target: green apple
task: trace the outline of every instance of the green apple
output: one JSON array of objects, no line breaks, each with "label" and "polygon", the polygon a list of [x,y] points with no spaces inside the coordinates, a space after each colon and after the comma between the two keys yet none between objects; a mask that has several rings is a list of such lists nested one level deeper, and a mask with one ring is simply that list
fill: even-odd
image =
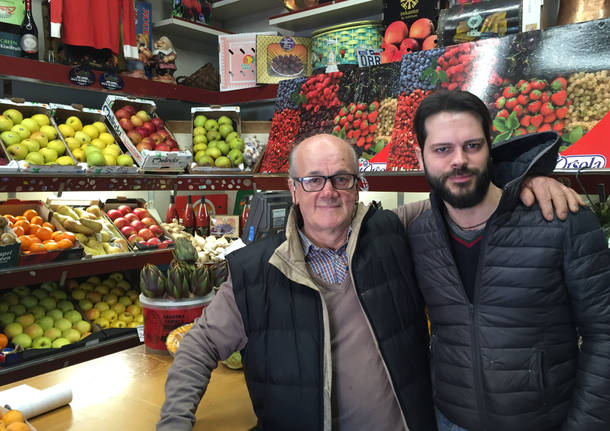
[{"label": "green apple", "polygon": [[136,327],[140,326],[140,322],[138,322],[134,320],[134,321],[131,322],[127,324],[127,328],[138,328]]},{"label": "green apple", "polygon": [[76,329],[81,335],[91,331],[91,324],[85,320],[81,320],[73,324],[73,329]]},{"label": "green apple", "polygon": [[209,131],[214,130],[218,130],[219,125],[217,121],[213,119],[208,119],[204,124],[205,129]]},{"label": "green apple", "polygon": [[111,306],[111,310],[112,310],[118,315],[126,310],[126,306],[124,304],[117,302]]},{"label": "green apple", "polygon": [[216,130],[209,130],[206,135],[208,142],[218,140],[220,140],[222,137],[218,131]]},{"label": "green apple", "polygon": [[29,312],[30,313],[34,315],[35,319],[40,319],[46,316],[46,309],[43,307],[39,305],[35,305],[28,310]]},{"label": "green apple", "polygon": [[20,303],[29,309],[33,307],[38,304],[38,298],[30,294],[31,295],[27,295],[23,296],[20,300]]},{"label": "green apple", "polygon": [[207,122],[207,117],[201,113],[194,118],[194,126],[197,127],[204,127],[206,120]]},{"label": "green apple", "polygon": [[29,139],[33,140],[37,142],[38,142],[39,148],[43,148],[47,146],[48,142],[48,140],[45,134],[39,131],[31,134]]},{"label": "green apple", "polygon": [[64,338],[56,338],[52,343],[52,348],[60,348],[66,345],[70,344],[70,341]]},{"label": "green apple", "polygon": [[13,323],[15,318],[15,314],[11,312],[6,311],[1,313],[0,314],[0,327],[3,328],[10,324],[11,323]]},{"label": "green apple", "polygon": [[77,330],[73,328],[70,328],[63,331],[62,332],[62,337],[66,339],[72,343],[80,340],[81,336],[81,333]]},{"label": "green apple", "polygon": [[90,300],[86,299],[81,299],[78,304],[81,310],[86,311],[92,308],[93,306],[93,304]]},{"label": "green apple", "polygon": [[232,125],[232,121],[229,117],[225,115],[221,115],[217,120],[219,125],[226,124]]},{"label": "green apple", "polygon": [[215,159],[221,156],[222,154],[221,150],[219,148],[215,147],[208,147],[208,149],[206,151],[206,155],[214,159]]},{"label": "green apple", "polygon": [[96,319],[95,319],[93,323],[96,324],[105,329],[109,327],[110,323],[106,318],[100,317]]},{"label": "green apple", "polygon": [[56,307],[61,310],[64,314],[65,317],[67,311],[72,310],[74,309],[74,305],[68,300],[65,299],[58,301]]},{"label": "green apple", "polygon": [[204,135],[208,132],[207,131],[204,127],[200,126],[199,127],[195,127],[193,130],[193,136],[206,136]]},{"label": "green apple", "polygon": [[27,154],[25,161],[33,165],[44,165],[45,163],[45,159],[43,155],[39,152],[35,151]]},{"label": "green apple", "polygon": [[215,161],[215,166],[221,168],[227,168],[231,167],[231,161],[225,156],[220,156],[222,157],[218,157]]},{"label": "green apple", "polygon": [[61,335],[61,331],[58,329],[54,327],[52,327],[45,330],[44,335],[52,340],[54,340],[60,337]]},{"label": "green apple", "polygon": [[43,306],[46,310],[52,310],[56,308],[56,301],[54,298],[50,297],[45,297],[47,298],[44,298],[39,301],[39,305]]},{"label": "green apple", "polygon": [[237,149],[232,149],[227,155],[232,162],[233,166],[237,167],[243,160],[243,155],[241,151]]},{"label": "green apple", "polygon": [[36,323],[45,331],[48,329],[53,327],[54,323],[54,322],[53,318],[49,316],[47,316],[40,318]]},{"label": "green apple", "polygon": [[228,142],[231,148],[232,149],[237,149],[243,152],[245,148],[245,144],[243,140],[240,138],[236,138]]},{"label": "green apple", "polygon": [[46,316],[52,317],[54,321],[56,321],[63,318],[63,313],[61,310],[54,308],[54,309],[47,311]]},{"label": "green apple", "polygon": [[71,297],[76,300],[79,301],[85,299],[86,293],[86,291],[80,288],[79,288],[71,291]]},{"label": "green apple", "polygon": [[40,127],[51,124],[50,123],[50,120],[48,116],[44,114],[39,114],[34,114],[31,118],[37,122],[39,126]]},{"label": "green apple", "polygon": [[86,161],[88,165],[93,166],[102,166],[106,165],[106,160],[104,156],[99,149],[97,151],[93,151],[93,150],[86,152]]},{"label": "green apple", "polygon": [[21,139],[19,135],[11,130],[9,130],[1,133],[0,132],[0,137],[6,146],[17,144],[21,141]]},{"label": "green apple", "polygon": [[19,303],[20,301],[20,296],[15,293],[12,292],[5,294],[2,299],[3,301],[4,302],[10,305],[14,305]]},{"label": "green apple", "polygon": [[98,138],[100,132],[99,131],[95,126],[88,124],[90,125],[85,125],[82,129],[82,131],[89,135],[92,140]]},{"label": "green apple", "polygon": [[23,126],[27,128],[30,132],[30,134],[35,132],[39,132],[40,126],[37,121],[31,118],[26,118],[21,122],[21,126]]},{"label": "green apple", "polygon": [[118,298],[118,302],[126,306],[127,307],[131,305],[132,303],[131,299],[129,297],[125,296],[122,296]]},{"label": "green apple", "polygon": [[11,129],[11,131],[15,132],[20,138],[21,140],[29,138],[30,134],[31,134],[29,130],[25,126],[18,124],[14,125]]},{"label": "green apple", "polygon": [[218,145],[217,143],[217,148],[220,149],[223,155],[227,155],[231,148],[230,147],[225,141],[219,141]]},{"label": "green apple", "polygon": [[82,130],[83,126],[81,120],[76,116],[71,116],[66,119],[65,124],[69,125],[75,132],[78,131]]},{"label": "green apple", "polygon": [[225,141],[229,143],[234,139],[239,138],[240,138],[240,135],[236,132],[234,131],[230,133],[225,137]]},{"label": "green apple", "polygon": [[64,155],[66,148],[64,144],[61,140],[57,139],[53,140],[48,143],[46,148],[49,148],[53,150],[57,153],[58,157]]},{"label": "green apple", "polygon": [[14,288],[13,288],[12,292],[20,296],[21,297],[26,296],[31,294],[30,288],[26,286],[22,285],[23,286],[18,286]]},{"label": "green apple", "polygon": [[234,131],[232,124],[221,124],[218,130],[222,137],[224,138]]},{"label": "green apple", "polygon": [[31,295],[35,296],[38,300],[42,299],[49,296],[49,294],[46,290],[39,288],[35,288],[37,289],[32,290]]},{"label": "green apple", "polygon": [[44,336],[40,336],[33,339],[31,347],[36,349],[47,348],[51,348],[52,346],[52,340],[48,337]]},{"label": "green apple", "polygon": [[[10,305],[4,302],[0,302],[0,313],[4,313],[8,311]],[[1,301],[1,297],[0,299]]]},{"label": "green apple", "polygon": [[194,146],[199,145],[206,145],[208,142],[207,136],[204,134],[200,134],[202,135],[197,135],[193,137],[193,144]]},{"label": "green apple", "polygon": [[24,314],[25,314],[26,310],[25,306],[24,306],[20,304],[14,304],[16,305],[12,305],[9,307],[9,311],[13,312],[16,316],[20,316]]},{"label": "green apple", "polygon": [[42,132],[47,138],[50,141],[57,139],[58,135],[58,133],[54,126],[49,125],[45,125],[40,127],[40,132]]},{"label": "green apple", "polygon": [[133,321],[134,317],[131,313],[127,312],[120,313],[117,318],[119,319],[118,320],[124,321],[126,323]]},{"label": "green apple", "polygon": [[57,301],[62,300],[66,300],[67,298],[67,293],[62,290],[55,290],[50,292],[50,296],[56,299]]},{"label": "green apple", "polygon": [[111,306],[118,302],[118,298],[116,295],[109,293],[103,297],[103,301],[107,303],[108,303],[109,306]]},{"label": "green apple", "polygon": [[201,143],[194,145],[193,149],[193,153],[197,154],[198,153],[201,151],[205,151],[207,148],[207,144]]},{"label": "green apple", "polygon": [[16,109],[11,108],[6,110],[1,114],[11,119],[14,125],[15,124],[20,124],[23,119],[23,117],[21,113]]},{"label": "green apple", "polygon": [[11,129],[14,125],[12,120],[8,117],[3,115],[0,115],[0,132],[6,131]]},{"label": "green apple", "polygon": [[117,318],[117,314],[114,310],[108,309],[101,312],[101,316],[102,318],[106,318],[109,322],[111,322]]},{"label": "green apple", "polygon": [[14,144],[7,147],[7,150],[12,156],[15,160],[24,160],[28,154],[28,150],[27,146],[19,144]]},{"label": "green apple", "polygon": [[109,309],[111,307],[106,303],[101,301],[94,304],[94,308],[102,312]]},{"label": "green apple", "polygon": [[4,327],[4,333],[8,336],[6,337],[12,338],[17,335],[22,333],[23,329],[22,325],[16,322],[11,322],[13,323],[10,323]]},{"label": "green apple", "polygon": [[68,320],[73,324],[83,319],[79,311],[71,309],[64,313],[64,318]]},{"label": "green apple", "polygon": [[82,131],[77,131],[74,136],[74,138],[82,144],[88,144],[91,142],[91,138],[89,135]]},{"label": "green apple", "polygon": [[73,322],[65,318],[57,319],[54,323],[54,327],[58,329],[63,332],[64,331],[72,327]]},{"label": "green apple", "polygon": [[30,336],[31,340],[32,339],[43,335],[44,331],[42,327],[36,323],[33,323],[23,328],[25,333]]},{"label": "green apple", "polygon": [[40,154],[42,154],[44,158],[45,162],[45,163],[54,162],[57,160],[57,152],[51,148],[45,147],[40,150]]},{"label": "green apple", "polygon": [[20,333],[13,337],[11,337],[11,341],[16,345],[20,345],[21,346],[25,349],[30,348],[32,344],[32,339],[29,335],[24,333]]},{"label": "green apple", "polygon": [[133,160],[129,154],[122,154],[118,156],[116,161],[118,166],[133,166],[134,163]]}]

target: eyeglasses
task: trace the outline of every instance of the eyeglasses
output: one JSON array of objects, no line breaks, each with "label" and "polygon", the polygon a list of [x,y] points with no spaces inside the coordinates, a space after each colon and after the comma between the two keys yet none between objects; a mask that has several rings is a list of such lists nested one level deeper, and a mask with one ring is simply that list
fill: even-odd
[{"label": "eyeglasses", "polygon": [[314,176],[298,177],[291,178],[295,181],[298,181],[301,185],[304,191],[309,192],[315,192],[320,191],[325,187],[327,180],[330,180],[334,188],[338,190],[347,190],[352,188],[359,177],[355,174],[334,174],[336,175],[326,176],[319,175]]}]

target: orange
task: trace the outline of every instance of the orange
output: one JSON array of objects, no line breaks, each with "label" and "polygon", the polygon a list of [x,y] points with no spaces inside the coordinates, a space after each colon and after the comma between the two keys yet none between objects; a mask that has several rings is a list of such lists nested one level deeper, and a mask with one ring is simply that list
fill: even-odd
[{"label": "orange", "polygon": [[17,226],[12,228],[14,232],[17,237],[24,235],[25,233],[25,232],[22,226]]},{"label": "orange", "polygon": [[30,431],[30,429],[28,425],[23,422],[15,422],[11,424],[6,428],[6,431]]},{"label": "orange", "polygon": [[73,242],[70,240],[65,238],[60,240],[57,243],[58,248],[61,249],[65,249],[73,247]]},{"label": "orange", "polygon": [[0,333],[0,350],[5,348],[6,347],[8,343],[8,339],[6,335],[2,333]]},{"label": "orange", "polygon": [[55,241],[59,241],[60,240],[63,233],[63,231],[59,230],[53,232],[52,237],[51,239]]},{"label": "orange", "polygon": [[40,227],[35,235],[37,236],[43,241],[51,239],[53,232],[51,229],[44,227]]},{"label": "orange", "polygon": [[58,243],[52,240],[48,240],[43,242],[43,246],[46,251],[51,251],[60,249],[59,248]]},{"label": "orange", "polygon": [[21,214],[29,221],[34,217],[39,215],[38,214],[37,211],[33,209],[29,209],[23,212],[25,213]]},{"label": "orange", "polygon": [[71,243],[75,243],[76,241],[76,237],[74,233],[70,232],[64,232],[61,239],[65,239],[70,240]]},{"label": "orange", "polygon": [[54,231],[55,229],[55,228],[51,223],[47,222],[43,222],[42,225],[43,227],[47,227]]},{"label": "orange", "polygon": [[29,251],[34,252],[44,252],[45,250],[45,246],[41,243],[32,243],[30,246]]},{"label": "orange", "polygon": [[20,411],[16,410],[11,410],[3,414],[2,420],[6,426],[16,422],[20,422],[24,423],[25,419],[23,415]]},{"label": "orange", "polygon": [[42,242],[38,236],[34,235],[28,235],[28,236],[33,243],[40,243]]},{"label": "orange", "polygon": [[15,218],[14,216],[15,220],[24,220],[28,221],[27,220],[24,216],[20,215],[21,216],[15,216]]},{"label": "orange", "polygon": [[32,218],[30,221],[31,224],[42,225],[42,224],[44,220],[39,216],[37,215],[33,217]]},{"label": "orange", "polygon": [[29,250],[30,247],[33,242],[32,241],[30,237],[26,235],[21,235],[17,238],[20,240],[21,244],[21,246],[20,246],[22,251],[27,250]]},{"label": "orange", "polygon": [[16,222],[16,218],[13,215],[9,214],[5,214],[4,217],[8,219],[10,223],[14,223]]},{"label": "orange", "polygon": [[38,225],[34,224],[30,224],[29,227],[29,234],[32,235],[36,235],[38,231],[41,227]]},{"label": "orange", "polygon": [[26,220],[17,220],[14,224],[15,228],[19,226],[23,228],[25,234],[28,234],[29,232],[30,225],[28,221]]}]

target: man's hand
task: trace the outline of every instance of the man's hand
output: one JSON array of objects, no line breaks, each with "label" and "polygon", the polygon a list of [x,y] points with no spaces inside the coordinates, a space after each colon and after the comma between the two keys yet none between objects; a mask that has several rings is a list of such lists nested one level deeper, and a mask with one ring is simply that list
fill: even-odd
[{"label": "man's hand", "polygon": [[579,205],[584,206],[585,204],[581,196],[572,189],[564,185],[552,178],[540,176],[534,177],[527,177],[522,185],[520,196],[522,202],[529,207],[537,200],[543,216],[547,221],[552,221],[554,217],[553,207],[555,210],[555,215],[561,220],[567,219],[568,209],[575,214],[579,209]]}]

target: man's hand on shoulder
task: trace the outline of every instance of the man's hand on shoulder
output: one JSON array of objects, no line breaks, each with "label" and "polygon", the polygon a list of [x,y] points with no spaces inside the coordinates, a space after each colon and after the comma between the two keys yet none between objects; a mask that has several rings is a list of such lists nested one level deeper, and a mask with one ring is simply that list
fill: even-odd
[{"label": "man's hand on shoulder", "polygon": [[581,196],[572,189],[564,185],[552,178],[542,176],[526,177],[522,185],[520,196],[522,202],[529,207],[537,200],[543,216],[547,221],[552,221],[555,214],[559,220],[566,220],[568,213],[568,209],[574,213],[578,212],[580,206],[584,206],[585,204]]}]

